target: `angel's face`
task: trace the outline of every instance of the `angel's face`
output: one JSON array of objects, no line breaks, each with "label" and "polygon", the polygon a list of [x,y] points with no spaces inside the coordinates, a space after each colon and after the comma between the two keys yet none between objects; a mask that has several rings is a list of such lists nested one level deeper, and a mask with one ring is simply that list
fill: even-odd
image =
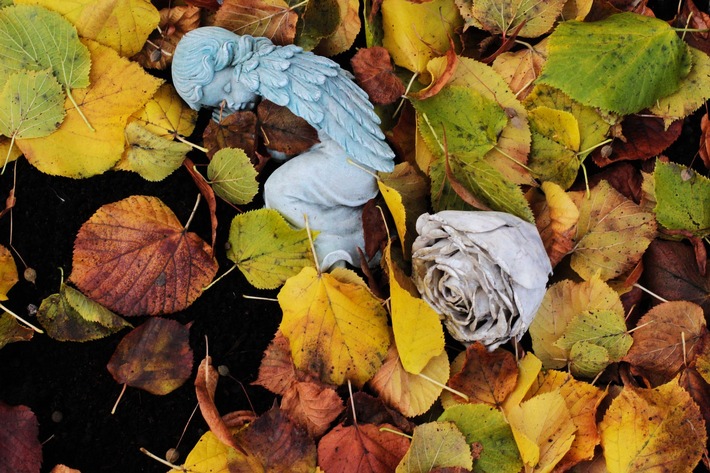
[{"label": "angel's face", "polygon": [[232,68],[226,68],[216,72],[212,81],[202,88],[202,98],[200,102],[202,106],[218,109],[223,108],[223,112],[227,114],[242,110],[249,110],[253,109],[256,103],[258,96],[236,79]]}]

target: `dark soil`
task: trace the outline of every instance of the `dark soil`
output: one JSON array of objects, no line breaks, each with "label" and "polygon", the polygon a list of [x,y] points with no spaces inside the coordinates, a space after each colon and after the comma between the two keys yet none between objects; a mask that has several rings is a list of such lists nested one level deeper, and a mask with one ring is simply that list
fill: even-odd
[{"label": "dark soil", "polygon": [[[168,449],[177,447],[181,454],[180,464],[206,428],[199,412],[189,421],[197,402],[191,380],[168,396],[158,396],[133,388],[128,388],[114,416],[110,412],[121,389],[105,366],[127,330],[110,337],[89,343],[57,342],[44,335],[35,335],[32,341],[10,344],[0,350],[0,400],[8,404],[29,406],[38,418],[44,458],[42,472],[49,471],[60,462],[85,473],[102,472],[165,472],[167,468],[138,451],[142,447],[162,457]],[[133,173],[112,172],[91,179],[77,180],[47,176],[34,169],[23,159],[17,163],[17,203],[11,218],[7,214],[0,222],[0,244],[13,247],[26,263],[37,271],[36,285],[21,280],[10,292],[6,306],[21,315],[28,314],[28,305],[38,306],[44,298],[59,291],[61,267],[66,278],[71,270],[73,241],[79,228],[102,205],[140,194],[159,197],[175,212],[182,223],[186,222],[194,206],[197,191],[186,171],[182,168],[161,183],[149,183]],[[253,408],[259,414],[271,406],[275,397],[264,389],[249,385],[254,381],[263,352],[276,331],[281,316],[276,302],[245,299],[243,294],[274,297],[275,293],[253,289],[238,271],[234,271],[204,294],[188,310],[169,316],[183,323],[194,322],[190,330],[196,365],[205,355],[207,338],[214,365],[226,365],[231,375],[221,378],[216,397],[221,412]],[[224,245],[234,210],[221,202],[218,206],[220,221],[217,250],[221,271],[232,265],[225,257]],[[190,228],[206,240],[211,240],[207,206],[202,203]],[[12,171],[0,178],[1,195],[6,196],[12,182]],[[128,319],[136,327],[145,317]],[[16,256],[20,274],[24,269]]]}]

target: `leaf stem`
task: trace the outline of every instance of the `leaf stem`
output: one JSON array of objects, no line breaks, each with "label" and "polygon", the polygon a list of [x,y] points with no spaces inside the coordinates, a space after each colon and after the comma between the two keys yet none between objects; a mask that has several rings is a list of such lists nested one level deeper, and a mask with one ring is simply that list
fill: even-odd
[{"label": "leaf stem", "polygon": [[468,402],[470,400],[469,396],[446,385],[427,376],[420,372],[417,376],[418,376],[445,390],[449,392],[462,398]]},{"label": "leaf stem", "polygon": [[637,283],[634,283],[633,286],[636,287],[663,302],[669,302],[669,301],[651,291]]},{"label": "leaf stem", "polygon": [[80,116],[91,131],[93,132],[97,131],[93,127],[89,122],[87,118],[84,114],[75,100],[71,92],[71,89],[67,88],[66,87],[66,92],[69,99],[72,103]]},{"label": "leaf stem", "polygon": [[186,472],[189,471],[183,466],[175,465],[165,460],[150,452],[146,449],[142,447],[138,448],[142,453],[155,460],[175,470]]},{"label": "leaf stem", "polygon": [[193,148],[203,152],[206,153],[204,154],[208,153],[209,149],[198,145],[191,142],[186,139],[180,135],[176,133],[175,137],[177,140],[183,143],[188,145]]},{"label": "leaf stem", "polygon": [[216,279],[202,289],[203,293],[209,289],[216,284],[223,278],[233,271],[233,270],[237,268],[237,264],[236,263]]},{"label": "leaf stem", "polygon": [[190,215],[184,227],[184,231],[186,232],[190,225],[195,215],[201,199],[201,194],[199,193],[198,192],[196,202]]},{"label": "leaf stem", "polygon": [[379,430],[381,432],[386,432],[401,436],[407,438],[411,440],[413,437],[397,430],[385,427],[380,427]]},{"label": "leaf stem", "polygon": [[117,409],[119,403],[123,396],[125,392],[127,387],[127,383],[123,383],[123,387],[111,411],[111,414],[114,415]]},{"label": "leaf stem", "polygon": [[0,170],[0,174],[4,174],[6,167],[8,163],[15,143],[16,137],[16,133],[13,133],[11,139],[11,140],[6,158],[1,171]]},{"label": "leaf stem", "polygon": [[35,326],[12,311],[0,303],[0,309],[2,309],[15,318],[29,327],[36,332],[42,334],[44,333],[44,331]]}]

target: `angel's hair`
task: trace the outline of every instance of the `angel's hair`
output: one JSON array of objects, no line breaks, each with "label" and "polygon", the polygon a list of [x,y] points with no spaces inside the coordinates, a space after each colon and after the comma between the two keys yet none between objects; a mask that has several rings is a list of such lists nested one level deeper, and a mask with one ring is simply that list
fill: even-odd
[{"label": "angel's hair", "polygon": [[198,110],[203,96],[202,87],[208,85],[213,80],[215,73],[225,68],[238,66],[252,57],[256,38],[245,35],[241,36],[222,28],[214,27],[204,27],[190,31],[181,38],[175,50],[172,63],[172,74],[174,87],[192,109]]}]

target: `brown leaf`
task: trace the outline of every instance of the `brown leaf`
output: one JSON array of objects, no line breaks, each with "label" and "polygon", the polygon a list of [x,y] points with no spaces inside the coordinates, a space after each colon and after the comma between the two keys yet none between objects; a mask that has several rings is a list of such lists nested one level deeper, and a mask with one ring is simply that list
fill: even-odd
[{"label": "brown leaf", "polygon": [[604,168],[599,172],[590,177],[589,182],[589,187],[595,187],[600,181],[605,180],[621,194],[637,203],[641,201],[642,193],[641,187],[643,178],[640,172],[635,166],[628,162],[619,162]]},{"label": "brown leaf", "polygon": [[602,167],[618,161],[627,160],[644,160],[656,156],[662,152],[678,139],[682,130],[682,120],[676,120],[666,130],[662,118],[649,116],[629,115],[623,121],[621,126],[624,139],[616,138],[610,144],[612,150],[610,156],[603,155],[601,149],[597,149],[592,155],[595,164]]},{"label": "brown leaf", "polygon": [[489,353],[483,344],[477,342],[467,348],[465,361],[462,370],[449,379],[448,386],[469,396],[469,402],[490,404],[499,407],[505,399],[515,388],[518,375],[517,364],[513,355],[508,351],[501,349],[497,349]]},{"label": "brown leaf", "polygon": [[213,187],[209,183],[195,168],[194,163],[189,158],[185,158],[182,165],[186,168],[200,192],[205,201],[207,202],[210,214],[211,228],[211,255],[214,255],[214,250],[216,241],[218,222],[216,211],[216,198]]},{"label": "brown leaf", "polygon": [[38,423],[35,415],[27,406],[10,406],[0,401],[0,473],[39,473],[42,460],[42,447],[38,439]]},{"label": "brown leaf", "polygon": [[284,394],[281,403],[281,409],[289,415],[293,421],[305,428],[312,438],[319,438],[330,428],[330,424],[337,418],[344,409],[343,401],[334,389],[312,382],[298,382],[291,385]]},{"label": "brown leaf", "polygon": [[394,471],[409,447],[410,440],[405,437],[388,431],[381,431],[382,427],[396,431],[395,427],[388,425],[360,424],[346,427],[339,425],[326,434],[318,444],[318,464],[327,473],[331,472],[344,473],[390,473]]},{"label": "brown leaf", "polygon": [[185,0],[186,3],[190,5],[211,10],[217,10],[220,6],[219,0]]},{"label": "brown leaf", "polygon": [[710,170],[710,122],[709,115],[706,113],[701,120],[701,132],[700,141],[699,154],[706,168]]},{"label": "brown leaf", "polygon": [[633,344],[623,360],[629,362],[632,366],[632,370],[654,380],[654,384],[662,384],[669,381],[674,377],[687,361],[692,361],[696,355],[700,346],[699,342],[707,331],[704,314],[701,307],[691,302],[685,301],[673,301],[660,304],[649,311],[638,321],[637,329],[632,333],[633,339]]},{"label": "brown leaf", "polygon": [[212,433],[221,441],[225,444],[246,454],[242,448],[237,443],[231,433],[228,426],[220,415],[215,404],[214,399],[215,393],[219,378],[219,374],[211,364],[211,357],[206,357],[199,365],[194,384],[199,407],[203,417]]},{"label": "brown leaf", "polygon": [[710,26],[710,15],[698,8],[693,0],[688,0],[681,3],[681,9],[676,21],[675,26],[681,28],[685,28],[701,30],[707,30],[703,32],[689,32],[684,35],[684,39],[689,45],[710,55],[710,33],[707,31]]},{"label": "brown leaf", "polygon": [[417,93],[409,94],[418,100],[424,100],[434,96],[441,91],[441,90],[449,81],[455,72],[458,64],[458,57],[455,50],[455,46],[453,41],[449,36],[450,47],[446,54],[446,65],[444,70],[428,87]]},{"label": "brown leaf", "polygon": [[388,225],[391,221],[385,222],[382,211],[383,203],[380,199],[371,199],[363,206],[362,215],[362,224],[364,232],[365,244],[365,250],[364,255],[367,261],[371,260],[375,256],[378,251],[383,251],[388,241]]},{"label": "brown leaf", "polygon": [[298,17],[297,13],[283,0],[224,0],[215,17],[215,26],[219,26],[241,35],[263,36],[271,40],[275,45],[288,45],[294,42]]},{"label": "brown leaf", "polygon": [[279,330],[265,351],[259,370],[258,378],[252,384],[261,386],[274,393],[282,396],[297,379],[297,371],[292,359],[291,355],[289,342]]},{"label": "brown leaf", "polygon": [[74,244],[73,269],[70,279],[88,297],[114,311],[127,316],[138,315],[152,315],[177,312],[189,306],[200,294],[216,273],[218,265],[211,253],[209,245],[192,232],[186,232],[172,211],[156,197],[144,196],[132,196],[123,200],[102,206],[80,229]]},{"label": "brown leaf", "polygon": [[35,331],[24,326],[19,323],[16,318],[7,313],[2,313],[0,316],[0,349],[10,343],[22,341],[27,341],[31,340]]},{"label": "brown leaf", "polygon": [[416,134],[416,115],[413,107],[409,101],[406,101],[403,106],[397,123],[392,129],[387,131],[386,134],[389,143],[395,151],[397,156],[401,157],[402,160],[416,167],[415,146],[416,140],[412,139]]},{"label": "brown leaf", "polygon": [[[710,272],[704,277],[700,275],[695,259],[693,248],[681,242],[654,240],[645,253],[643,261],[645,270],[642,279],[643,286],[666,300],[683,300],[696,303],[702,307],[706,317],[710,317]],[[651,303],[658,304],[657,300],[653,298]]]},{"label": "brown leaf", "polygon": [[357,83],[366,91],[372,103],[386,105],[395,102],[405,93],[405,87],[401,80],[395,75],[390,55],[387,49],[380,46],[360,49],[350,60]]},{"label": "brown leaf", "polygon": [[274,473],[305,473],[314,471],[316,464],[316,448],[313,440],[307,435],[305,431],[295,426],[284,412],[277,408],[272,408],[236,435],[237,441],[247,452],[247,456],[239,456],[230,466],[229,473],[249,473],[259,471]]},{"label": "brown leaf", "polygon": [[416,426],[399,412],[391,408],[379,397],[374,397],[362,391],[353,394],[351,401],[347,405],[344,425],[351,425],[355,423],[352,409],[354,404],[355,411],[357,414],[357,421],[362,424],[389,424],[393,425],[399,430],[406,433],[411,433]]},{"label": "brown leaf", "polygon": [[177,44],[186,33],[200,26],[200,9],[196,6],[177,6],[160,10],[160,19],[159,28],[153,31],[144,45],[142,50],[132,58],[144,67],[162,70],[172,63],[172,58]]},{"label": "brown leaf", "polygon": [[157,395],[166,395],[179,387],[191,376],[193,361],[193,353],[189,344],[189,328],[176,321],[156,317],[150,319],[126,335],[118,345],[108,364],[107,368],[117,383],[139,388]]},{"label": "brown leaf", "polygon": [[257,113],[260,123],[260,130],[266,147],[272,150],[282,152],[288,155],[296,155],[304,152],[319,142],[317,131],[305,120],[292,113],[288,108],[279,106],[267,100],[262,100],[257,109]]},{"label": "brown leaf", "polygon": [[81,473],[79,470],[73,469],[66,466],[62,464],[59,464],[54,467],[50,472],[51,473]]},{"label": "brown leaf", "polygon": [[218,151],[224,148],[241,148],[252,160],[254,164],[254,154],[256,147],[256,125],[257,121],[256,114],[251,111],[237,111],[225,117],[219,122],[210,120],[203,134],[204,145],[208,148],[207,154],[210,159]]},{"label": "brown leaf", "polygon": [[563,258],[573,250],[574,244],[574,237],[576,233],[579,216],[579,211],[570,198],[559,185],[549,182],[544,182],[542,186],[543,193],[537,192],[532,194],[530,204],[535,217],[535,223],[553,267],[557,265]]},{"label": "brown leaf", "polygon": [[698,406],[705,421],[706,431],[710,433],[710,386],[697,371],[693,365],[682,372],[679,382],[680,386],[688,392]]}]

